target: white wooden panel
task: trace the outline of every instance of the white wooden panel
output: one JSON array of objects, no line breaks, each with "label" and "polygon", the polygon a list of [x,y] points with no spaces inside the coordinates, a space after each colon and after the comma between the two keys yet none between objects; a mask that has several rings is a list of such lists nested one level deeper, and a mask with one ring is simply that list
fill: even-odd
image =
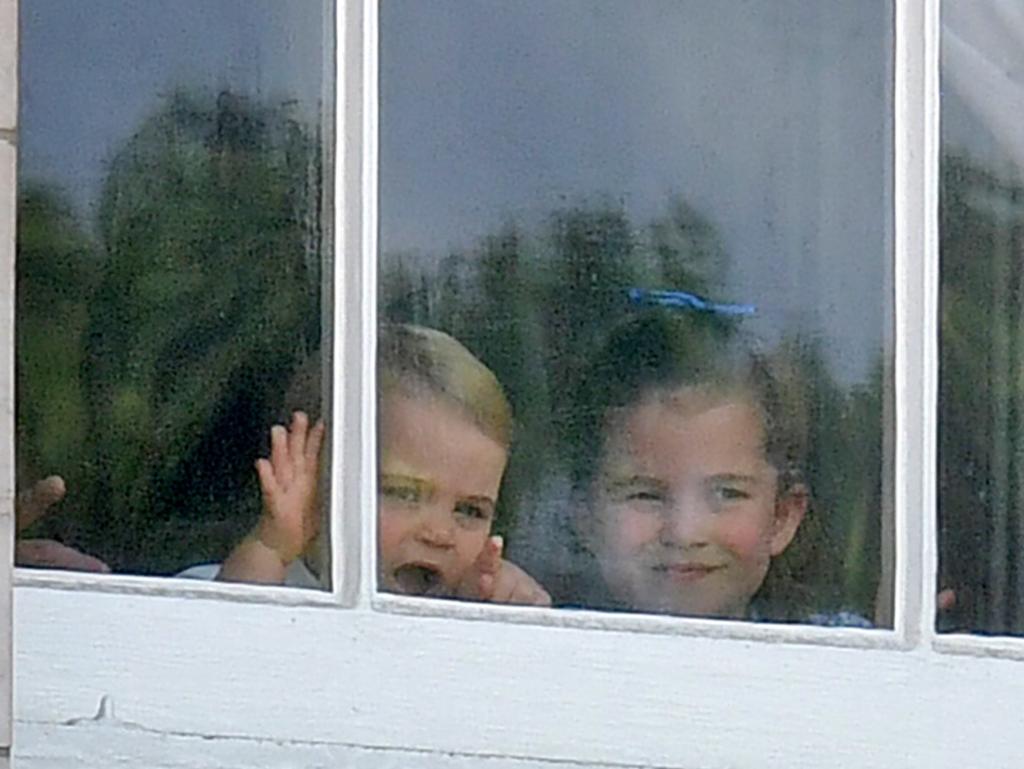
[{"label": "white wooden panel", "polygon": [[[1018,661],[940,655],[925,649],[907,651],[779,643],[421,617],[319,607],[284,607],[205,600],[16,588],[17,647],[15,705],[17,722],[54,726],[94,716],[103,696],[111,697],[118,719],[164,735],[279,741],[306,745],[335,744],[470,755],[652,766],[751,769],[819,767],[1018,767],[1024,669]],[[35,756],[45,757],[47,745],[25,743]],[[873,631],[833,631],[853,637],[870,636]]]},{"label": "white wooden panel", "polygon": [[894,95],[894,159],[896,331],[896,433],[895,480],[897,567],[895,575],[896,627],[910,642],[930,643],[935,633],[937,553],[936,493],[937,483],[938,253],[938,170],[939,116],[938,83],[939,13],[937,0],[897,0],[895,24]]},{"label": "white wooden panel", "polygon": [[7,750],[11,744],[11,584],[13,558],[15,473],[14,456],[14,313],[16,183],[17,45],[17,4],[12,0],[0,0],[0,768],[8,765]]},{"label": "white wooden panel", "polygon": [[241,767],[258,767],[264,769],[468,769],[603,769],[612,765],[521,760],[490,756],[466,756],[402,750],[387,750],[335,744],[307,744],[266,740],[226,739],[211,740],[193,736],[159,734],[112,718],[57,726],[24,722],[19,724],[20,743],[14,755],[19,769],[110,769],[114,767],[145,767],[149,769],[235,769]]},{"label": "white wooden panel", "polygon": [[375,298],[376,221],[374,217],[376,188],[366,184],[368,163],[376,169],[373,153],[376,129],[367,101],[376,96],[363,82],[377,67],[363,41],[368,31],[363,18],[374,15],[363,0],[351,0],[336,5],[337,62],[336,135],[337,139],[334,230],[336,234],[334,290],[337,301],[334,308],[334,371],[332,449],[332,552],[339,555],[334,558],[334,584],[347,604],[367,605],[376,583],[373,575],[376,553],[373,514],[376,504],[376,404],[374,391],[376,356],[372,338],[376,327]]},{"label": "white wooden panel", "polygon": [[13,129],[17,122],[17,51],[18,29],[18,0],[0,0],[0,131]]}]

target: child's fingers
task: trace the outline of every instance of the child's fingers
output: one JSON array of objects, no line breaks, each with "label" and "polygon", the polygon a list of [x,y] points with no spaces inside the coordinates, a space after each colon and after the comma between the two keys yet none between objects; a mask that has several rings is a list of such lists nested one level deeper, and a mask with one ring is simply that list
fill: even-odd
[{"label": "child's fingers", "polygon": [[475,572],[477,576],[477,600],[490,601],[501,601],[497,594],[501,588],[501,582],[499,578],[502,562],[503,539],[499,536],[491,536],[485,543],[475,564]]},{"label": "child's fingers", "polygon": [[501,563],[501,554],[502,544],[501,537],[489,537],[485,542],[476,560],[463,576],[454,592],[456,596],[469,600],[479,600],[490,601],[496,589],[499,585],[498,574]]},{"label": "child's fingers", "polygon": [[550,595],[531,579],[517,583],[509,602],[522,605],[547,606],[551,606],[552,602]]},{"label": "child's fingers", "polygon": [[303,411],[294,411],[289,433],[289,455],[293,464],[297,464],[301,462],[305,455],[308,427],[308,417]]},{"label": "child's fingers", "polygon": [[472,597],[477,600],[484,601],[493,601],[497,582],[495,575],[488,573],[484,573],[478,575],[477,595]]},{"label": "child's fingers", "polygon": [[99,559],[52,540],[33,539],[17,541],[15,545],[15,565],[24,566],[101,573],[108,573],[112,570],[108,565]]},{"label": "child's fingers", "polygon": [[495,535],[488,538],[478,557],[475,565],[478,572],[482,574],[497,575],[502,563],[503,537]]},{"label": "child's fingers", "polygon": [[262,495],[264,499],[265,503],[269,503],[273,495],[277,492],[278,484],[272,465],[268,460],[261,458],[256,460],[255,465],[260,485]]},{"label": "child's fingers", "polygon": [[15,505],[16,513],[16,527],[18,531],[22,531],[46,515],[51,507],[63,499],[66,492],[65,483],[60,476],[54,475],[41,480],[36,483],[28,490],[18,495]]},{"label": "child's fingers", "polygon": [[522,569],[511,562],[502,560],[501,569],[495,579],[496,585],[489,599],[494,602],[523,605],[551,606],[551,598],[538,582]]},{"label": "child's fingers", "polygon": [[305,457],[307,461],[314,464],[318,461],[321,448],[325,433],[325,425],[323,420],[318,420],[314,427],[310,430],[305,451]]},{"label": "child's fingers", "polygon": [[290,483],[292,474],[291,462],[289,458],[287,429],[280,425],[274,425],[271,429],[271,461],[278,485],[287,487]]}]

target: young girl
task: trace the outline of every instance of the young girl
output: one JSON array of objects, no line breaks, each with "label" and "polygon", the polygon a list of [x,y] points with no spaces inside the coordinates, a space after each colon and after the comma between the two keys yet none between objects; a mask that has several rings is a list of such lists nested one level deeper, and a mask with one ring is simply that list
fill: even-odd
[{"label": "young girl", "polygon": [[[523,571],[501,557],[502,539],[490,535],[501,480],[506,465],[512,430],[512,412],[495,375],[454,338],[433,329],[400,325],[382,327],[378,340],[380,463],[379,467],[378,570],[380,589],[398,593],[541,605],[550,604],[549,595]],[[317,498],[319,455],[324,433],[322,421],[311,427],[304,412],[295,412],[289,429],[279,425],[271,429],[271,457],[256,462],[263,500],[263,514],[253,530],[221,565],[219,580],[297,584],[309,582],[301,560],[317,543],[320,516]]]},{"label": "young girl", "polygon": [[579,393],[579,405],[570,423],[577,530],[596,572],[573,602],[603,608],[722,618],[806,619],[812,609],[800,594],[799,585],[772,585],[788,576],[772,566],[792,542],[808,510],[809,492],[799,472],[805,443],[799,426],[804,410],[787,400],[766,360],[747,351],[721,319],[699,313],[656,310],[642,314],[614,331],[591,365]]}]

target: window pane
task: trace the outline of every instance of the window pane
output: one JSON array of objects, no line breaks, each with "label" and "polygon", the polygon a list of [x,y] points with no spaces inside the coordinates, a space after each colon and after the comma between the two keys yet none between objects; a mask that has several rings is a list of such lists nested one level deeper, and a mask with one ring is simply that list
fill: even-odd
[{"label": "window pane", "polygon": [[[548,593],[557,606],[796,621],[890,624],[891,508],[889,440],[891,305],[891,4],[887,2],[680,2],[386,0],[381,4],[380,263],[380,589],[408,593],[533,603]],[[490,535],[504,535],[502,563]]]},{"label": "window pane", "polygon": [[[168,4],[124,0],[34,1],[21,4],[17,361],[18,487],[36,494],[20,511],[22,526],[38,511],[47,513],[21,533],[18,564],[168,575],[205,562],[207,576],[251,530],[250,547],[284,551],[293,562],[328,571],[323,556],[315,556],[317,462],[309,460],[307,529],[286,542],[274,540],[280,527],[265,525],[254,461],[269,452],[270,427],[298,408],[318,417],[328,402],[321,388],[322,329],[331,310],[322,290],[329,239],[330,122],[332,82],[331,6],[324,0],[184,0]],[[238,577],[279,581],[280,575],[262,572],[268,552],[247,553],[254,559]],[[66,499],[46,510],[61,493],[60,481],[37,482],[55,473],[64,479]],[[275,503],[278,516],[292,508]]]},{"label": "window pane", "polygon": [[1024,259],[1024,133],[1020,130],[1024,108],[1024,12],[1019,5],[985,0],[975,3],[951,3],[944,6],[942,27],[941,326],[939,457],[940,589],[945,590],[938,622],[941,629],[1020,634],[1024,629],[1024,470]]}]

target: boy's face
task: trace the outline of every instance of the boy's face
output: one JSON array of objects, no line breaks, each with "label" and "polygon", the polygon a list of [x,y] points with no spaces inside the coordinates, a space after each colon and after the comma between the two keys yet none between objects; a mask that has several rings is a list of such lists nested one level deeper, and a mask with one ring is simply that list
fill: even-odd
[{"label": "boy's face", "polygon": [[744,617],[751,598],[763,582],[772,557],[781,553],[792,539],[805,511],[806,497],[802,490],[791,490],[777,498],[777,473],[765,457],[762,419],[757,409],[743,398],[723,399],[685,388],[667,396],[652,396],[611,419],[602,460],[591,491],[591,509],[585,513],[584,529],[611,594],[631,608],[642,611],[712,617]]},{"label": "boy's face", "polygon": [[412,397],[395,392],[383,398],[380,421],[381,458],[379,480],[379,580],[382,590],[407,594],[441,596],[452,595],[479,556],[489,535],[507,455],[504,447],[486,435],[454,405],[429,395]]}]

